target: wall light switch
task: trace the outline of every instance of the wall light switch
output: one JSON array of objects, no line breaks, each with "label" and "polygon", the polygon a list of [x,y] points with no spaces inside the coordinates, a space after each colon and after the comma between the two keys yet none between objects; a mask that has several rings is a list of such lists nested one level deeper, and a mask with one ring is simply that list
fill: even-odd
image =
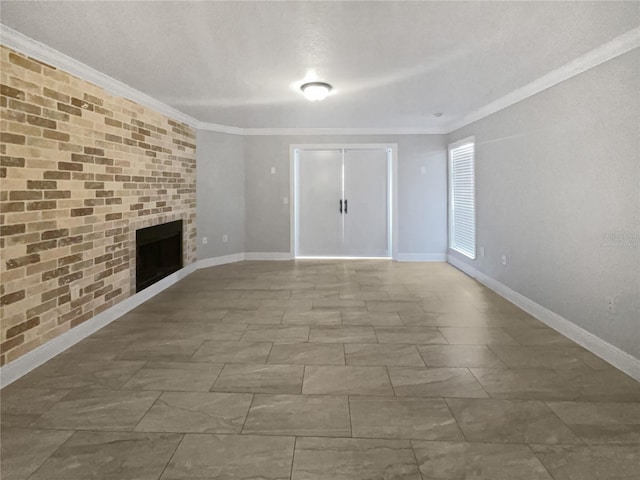
[{"label": "wall light switch", "polygon": [[424,166],[422,166],[420,170],[421,174],[424,175],[426,174],[426,167]]},{"label": "wall light switch", "polygon": [[228,235],[226,234],[225,233],[222,237],[222,239],[223,243],[227,243],[228,241]]},{"label": "wall light switch", "polygon": [[284,197],[283,199],[283,203],[286,205],[290,204],[289,203],[289,199],[288,197]]},{"label": "wall light switch", "polygon": [[275,174],[276,172],[276,167],[271,167],[270,172],[271,174]]},{"label": "wall light switch", "polygon": [[206,237],[202,237],[202,244],[207,244],[208,242],[208,238]]},{"label": "wall light switch", "polygon": [[507,258],[504,254],[501,259],[503,265],[507,265]]},{"label": "wall light switch", "polygon": [[485,251],[484,247],[480,247],[480,256],[483,257],[485,256]]}]

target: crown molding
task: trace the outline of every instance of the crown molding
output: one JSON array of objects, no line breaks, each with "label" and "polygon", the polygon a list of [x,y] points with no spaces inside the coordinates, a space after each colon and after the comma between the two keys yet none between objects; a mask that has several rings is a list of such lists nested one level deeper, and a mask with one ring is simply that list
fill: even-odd
[{"label": "crown molding", "polygon": [[192,117],[142,92],[91,67],[0,23],[0,42],[4,45],[35,59],[60,69],[102,88],[109,93],[126,98],[174,119],[193,126],[197,121]]},{"label": "crown molding", "polygon": [[105,89],[109,93],[126,98],[174,119],[185,123],[199,130],[246,136],[286,136],[353,135],[386,135],[447,134],[477,121],[512,105],[640,46],[640,26],[621,35],[557,69],[465,116],[460,121],[455,121],[442,128],[427,129],[423,128],[244,128],[203,122],[168,105],[140,91],[7,26],[0,24],[0,43],[19,52],[60,69]]},{"label": "crown molding", "polygon": [[307,136],[330,135],[401,135],[424,134],[445,134],[449,131],[444,129],[406,128],[244,128],[244,135],[251,136],[273,136],[296,135]]},{"label": "crown molding", "polygon": [[528,98],[614,58],[640,47],[640,27],[636,28],[616,37],[612,40],[579,57],[524,86],[464,116],[462,120],[450,124],[446,133],[450,133]]},{"label": "crown molding", "polygon": [[229,126],[211,123],[203,122],[197,120],[191,125],[195,128],[199,130],[208,131],[238,135],[246,135],[246,129],[239,127]]}]

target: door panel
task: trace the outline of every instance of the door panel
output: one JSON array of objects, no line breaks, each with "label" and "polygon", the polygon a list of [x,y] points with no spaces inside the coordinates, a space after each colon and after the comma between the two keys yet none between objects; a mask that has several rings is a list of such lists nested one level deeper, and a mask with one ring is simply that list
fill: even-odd
[{"label": "door panel", "polygon": [[383,150],[346,150],[344,157],[344,197],[348,206],[347,212],[344,216],[344,241],[343,254],[349,256],[389,256],[388,235],[388,172],[387,152]]},{"label": "door panel", "polygon": [[300,152],[299,163],[299,203],[298,216],[299,234],[298,255],[307,256],[333,256],[341,254],[343,236],[342,221],[343,217],[339,212],[339,201],[342,197],[342,152],[338,150],[309,150]]}]

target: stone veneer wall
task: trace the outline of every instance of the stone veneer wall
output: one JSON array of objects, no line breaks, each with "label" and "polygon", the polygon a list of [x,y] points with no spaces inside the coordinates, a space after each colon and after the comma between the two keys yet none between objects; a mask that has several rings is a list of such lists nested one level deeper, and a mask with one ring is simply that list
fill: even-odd
[{"label": "stone veneer wall", "polygon": [[1,67],[0,262],[0,365],[9,362],[92,317],[135,293],[135,229],[179,219],[184,221],[184,266],[196,260],[196,231],[195,214],[196,191],[195,130],[129,100],[111,95],[101,88],[57,69],[28,58],[0,45]]}]

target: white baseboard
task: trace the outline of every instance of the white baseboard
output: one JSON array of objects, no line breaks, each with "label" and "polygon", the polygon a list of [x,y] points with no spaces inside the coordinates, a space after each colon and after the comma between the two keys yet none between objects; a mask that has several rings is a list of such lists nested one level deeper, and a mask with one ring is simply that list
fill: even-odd
[{"label": "white baseboard", "polygon": [[398,253],[395,261],[402,262],[443,262],[447,261],[447,253]]},{"label": "white baseboard", "polygon": [[246,252],[244,255],[244,259],[250,261],[281,261],[292,260],[293,256],[288,252]]},{"label": "white baseboard", "polygon": [[0,388],[7,386],[26,374],[122,316],[133,309],[184,278],[197,269],[197,265],[193,263],[166,277],[142,291],[131,296],[61,335],[50,340],[42,345],[0,368]]},{"label": "white baseboard", "polygon": [[235,254],[226,255],[224,256],[214,257],[198,260],[197,265],[197,269],[212,267],[220,265],[238,262],[245,260],[245,253],[237,253]]},{"label": "white baseboard", "polygon": [[469,276],[480,281],[479,277],[484,275],[476,269],[455,257],[451,255],[447,255],[447,262]]},{"label": "white baseboard", "polygon": [[640,360],[623,351],[598,337],[565,318],[557,314],[481,272],[453,256],[449,254],[447,262],[478,281],[542,322],[588,350],[640,382]]}]

